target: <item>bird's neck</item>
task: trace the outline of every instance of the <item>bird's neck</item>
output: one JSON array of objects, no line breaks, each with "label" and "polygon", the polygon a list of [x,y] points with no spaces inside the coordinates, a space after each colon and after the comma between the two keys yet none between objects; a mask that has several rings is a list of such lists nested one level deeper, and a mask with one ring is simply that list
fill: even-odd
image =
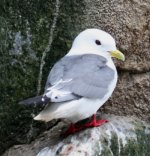
[{"label": "bird's neck", "polygon": [[88,48],[88,49],[84,47],[83,48],[81,47],[79,48],[71,48],[67,55],[67,56],[78,55],[90,54],[94,54],[105,57],[106,59],[109,58],[111,59],[110,55],[106,53],[102,52],[98,51],[100,50],[91,49],[93,48]]},{"label": "bird's neck", "polygon": [[89,50],[82,48],[84,49],[71,48],[69,52],[68,52],[66,56],[80,55],[89,54],[97,54],[95,55],[104,56],[102,57],[106,58],[107,62],[107,65],[111,68],[116,71],[116,68],[112,59],[110,55],[109,54],[109,53],[97,51],[92,49],[87,49]]},{"label": "bird's neck", "polygon": [[107,62],[107,66],[111,68],[116,72],[117,72],[116,67],[112,59],[113,58],[106,59],[109,60]]}]

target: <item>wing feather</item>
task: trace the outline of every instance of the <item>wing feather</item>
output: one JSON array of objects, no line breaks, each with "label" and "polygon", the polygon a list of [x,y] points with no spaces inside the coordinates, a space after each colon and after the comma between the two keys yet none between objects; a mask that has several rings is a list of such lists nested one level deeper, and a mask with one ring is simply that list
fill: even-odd
[{"label": "wing feather", "polygon": [[87,54],[85,55],[71,56],[67,56],[63,58],[57,63],[55,65],[52,69],[49,75],[47,80],[45,94],[47,94],[50,99],[54,102],[60,102],[80,98],[78,97],[95,98],[102,98],[107,92],[110,84],[114,76],[114,71],[106,65],[107,61],[104,57],[98,55],[92,54]]}]

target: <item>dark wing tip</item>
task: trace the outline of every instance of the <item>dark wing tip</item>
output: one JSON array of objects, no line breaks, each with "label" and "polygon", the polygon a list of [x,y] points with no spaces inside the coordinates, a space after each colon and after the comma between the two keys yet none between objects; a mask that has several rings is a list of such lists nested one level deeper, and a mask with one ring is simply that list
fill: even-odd
[{"label": "dark wing tip", "polygon": [[51,99],[45,96],[41,95],[39,96],[33,97],[19,102],[20,105],[24,105],[28,106],[35,105],[42,105],[45,104],[43,105],[47,104],[50,100]]}]

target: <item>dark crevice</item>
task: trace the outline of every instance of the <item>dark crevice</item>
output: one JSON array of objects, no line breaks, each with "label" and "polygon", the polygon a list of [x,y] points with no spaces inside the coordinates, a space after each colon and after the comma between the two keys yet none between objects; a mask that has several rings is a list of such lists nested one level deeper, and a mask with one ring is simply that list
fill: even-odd
[{"label": "dark crevice", "polygon": [[150,73],[150,69],[146,70],[148,69],[142,70],[128,69],[123,69],[119,67],[117,67],[118,74],[119,73],[124,73],[137,74],[143,74]]}]

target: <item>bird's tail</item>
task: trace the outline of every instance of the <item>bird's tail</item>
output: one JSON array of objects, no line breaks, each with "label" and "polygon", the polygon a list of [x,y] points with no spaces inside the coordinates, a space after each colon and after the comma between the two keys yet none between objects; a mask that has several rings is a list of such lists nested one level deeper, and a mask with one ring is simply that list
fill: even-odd
[{"label": "bird's tail", "polygon": [[35,105],[45,105],[49,103],[50,100],[51,99],[46,96],[40,95],[35,97],[29,98],[27,99],[19,102],[19,104],[28,106]]}]

